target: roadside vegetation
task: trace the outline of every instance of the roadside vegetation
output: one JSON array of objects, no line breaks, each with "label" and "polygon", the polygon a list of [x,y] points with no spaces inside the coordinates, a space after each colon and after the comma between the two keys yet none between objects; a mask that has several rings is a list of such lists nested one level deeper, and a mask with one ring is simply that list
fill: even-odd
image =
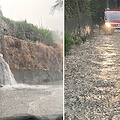
[{"label": "roadside vegetation", "polygon": [[[72,19],[78,17],[82,17],[82,13],[83,14],[87,16],[91,17],[93,24],[99,24],[99,18],[102,17],[103,17],[103,13],[105,8],[106,8],[106,4],[107,0],[106,1],[104,0],[75,0],[77,1],[73,0],[65,0],[65,21],[69,20],[67,19]],[[74,36],[70,31],[70,35],[73,39],[75,41],[74,44],[81,44],[82,42],[84,43],[88,37],[88,34],[83,33],[82,35],[80,30],[77,30],[77,33],[75,30]],[[69,41],[68,43],[66,42],[64,43],[68,45],[65,45],[65,47],[68,47],[64,49],[68,51],[64,51],[66,52],[69,52],[70,48],[72,47],[70,46],[74,43],[69,42],[72,40],[65,37],[66,40],[64,41]],[[65,35],[65,36],[69,36],[66,34],[68,34],[66,30]],[[69,44],[70,43],[72,44]]]},{"label": "roadside vegetation", "polygon": [[[54,32],[47,29],[48,28],[39,27],[27,22],[26,20],[19,21],[15,21],[5,17],[2,14],[1,17],[2,25],[1,34],[2,34],[1,41],[7,44],[3,44],[1,48],[0,49],[0,53],[2,53],[3,54],[6,61],[9,65],[12,71],[13,70],[38,70],[51,71],[49,70],[58,71],[62,71],[63,57],[63,46],[62,41],[60,41],[59,37],[57,37],[52,33]],[[56,10],[56,5],[60,7],[62,4],[62,2],[61,0],[57,0],[55,6],[53,6],[53,9]],[[60,6],[57,3],[57,1],[60,5]]]},{"label": "roadside vegetation", "polygon": [[72,38],[69,32],[68,31],[65,35],[65,53],[67,53],[71,48],[74,43],[75,45],[75,42]]},{"label": "roadside vegetation", "polygon": [[26,20],[22,21],[16,21],[10,20],[10,19],[3,16],[2,17],[2,18],[4,21],[9,27],[12,32],[12,36],[26,41],[37,42],[41,42],[46,45],[51,46],[55,47],[53,46],[55,46],[55,42],[52,35],[52,31],[49,30],[44,28],[39,28],[36,26],[30,23],[26,23],[28,22]]}]

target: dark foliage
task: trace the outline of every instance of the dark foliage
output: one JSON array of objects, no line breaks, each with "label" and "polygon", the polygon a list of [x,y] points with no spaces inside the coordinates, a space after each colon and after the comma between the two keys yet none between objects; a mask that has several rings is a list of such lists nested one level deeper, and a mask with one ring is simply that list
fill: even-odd
[{"label": "dark foliage", "polygon": [[65,18],[68,19],[66,18],[71,18],[75,17],[80,16],[80,13],[83,13],[92,17],[93,21],[93,23],[98,24],[99,22],[100,17],[102,17],[105,15],[103,14],[105,9],[108,7],[111,9],[119,9],[120,7],[120,0],[65,0]]},{"label": "dark foliage", "polygon": [[72,46],[75,42],[74,41],[71,37],[70,33],[67,32],[65,35],[65,53],[69,52]]},{"label": "dark foliage", "polygon": [[8,19],[10,18],[2,17],[2,18],[4,21],[9,27],[12,32],[12,36],[16,37],[20,39],[22,39],[28,41],[37,42],[35,41],[40,42],[41,42],[49,46],[54,46],[54,42],[53,38],[52,33],[50,30],[42,28],[37,28],[39,27],[32,25],[34,24],[29,23],[28,24],[26,20],[22,21],[15,21]]},{"label": "dark foliage", "polygon": [[99,24],[100,18],[101,17],[105,16],[104,15],[104,11],[106,7],[106,1],[104,0],[91,0],[90,4],[91,14],[92,19],[94,24]]}]

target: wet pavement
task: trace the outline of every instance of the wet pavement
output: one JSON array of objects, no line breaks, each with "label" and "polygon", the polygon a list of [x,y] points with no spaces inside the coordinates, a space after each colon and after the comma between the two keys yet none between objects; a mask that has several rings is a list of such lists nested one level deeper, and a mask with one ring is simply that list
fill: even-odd
[{"label": "wet pavement", "polygon": [[8,117],[26,115],[24,114],[34,115],[38,117],[43,117],[43,116],[48,118],[51,120],[53,120],[60,115],[64,114],[63,113],[63,88],[62,84],[59,83],[59,85],[35,85],[37,86],[26,85],[20,84],[22,85],[7,86],[3,86],[5,87],[0,88],[0,118],[4,118]]},{"label": "wet pavement", "polygon": [[74,46],[72,50],[70,52],[65,58],[65,110],[66,114],[65,116],[65,120],[120,120],[120,34],[115,33],[114,35],[99,35],[87,41],[86,43],[79,46]]}]

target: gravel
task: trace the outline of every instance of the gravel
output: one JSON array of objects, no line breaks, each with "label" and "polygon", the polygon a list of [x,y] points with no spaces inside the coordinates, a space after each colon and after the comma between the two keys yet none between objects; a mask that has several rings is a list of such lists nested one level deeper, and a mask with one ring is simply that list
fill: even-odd
[{"label": "gravel", "polygon": [[120,35],[116,33],[113,35],[100,35],[96,36],[89,40],[84,44],[75,46],[73,46],[73,48],[69,53],[69,54],[65,56],[65,120],[120,120],[120,39]]}]

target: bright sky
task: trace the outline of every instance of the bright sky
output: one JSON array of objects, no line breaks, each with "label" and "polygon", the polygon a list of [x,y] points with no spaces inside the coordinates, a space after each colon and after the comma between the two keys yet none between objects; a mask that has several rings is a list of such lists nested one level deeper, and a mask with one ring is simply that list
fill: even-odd
[{"label": "bright sky", "polygon": [[51,30],[56,30],[63,31],[63,11],[55,11],[54,14],[49,13],[51,12],[51,8],[55,3],[56,0],[0,0],[0,6],[2,7],[2,11],[4,16],[13,20],[24,20],[26,19],[28,23],[31,23],[38,26],[41,26],[41,23],[43,27],[48,29]]}]

